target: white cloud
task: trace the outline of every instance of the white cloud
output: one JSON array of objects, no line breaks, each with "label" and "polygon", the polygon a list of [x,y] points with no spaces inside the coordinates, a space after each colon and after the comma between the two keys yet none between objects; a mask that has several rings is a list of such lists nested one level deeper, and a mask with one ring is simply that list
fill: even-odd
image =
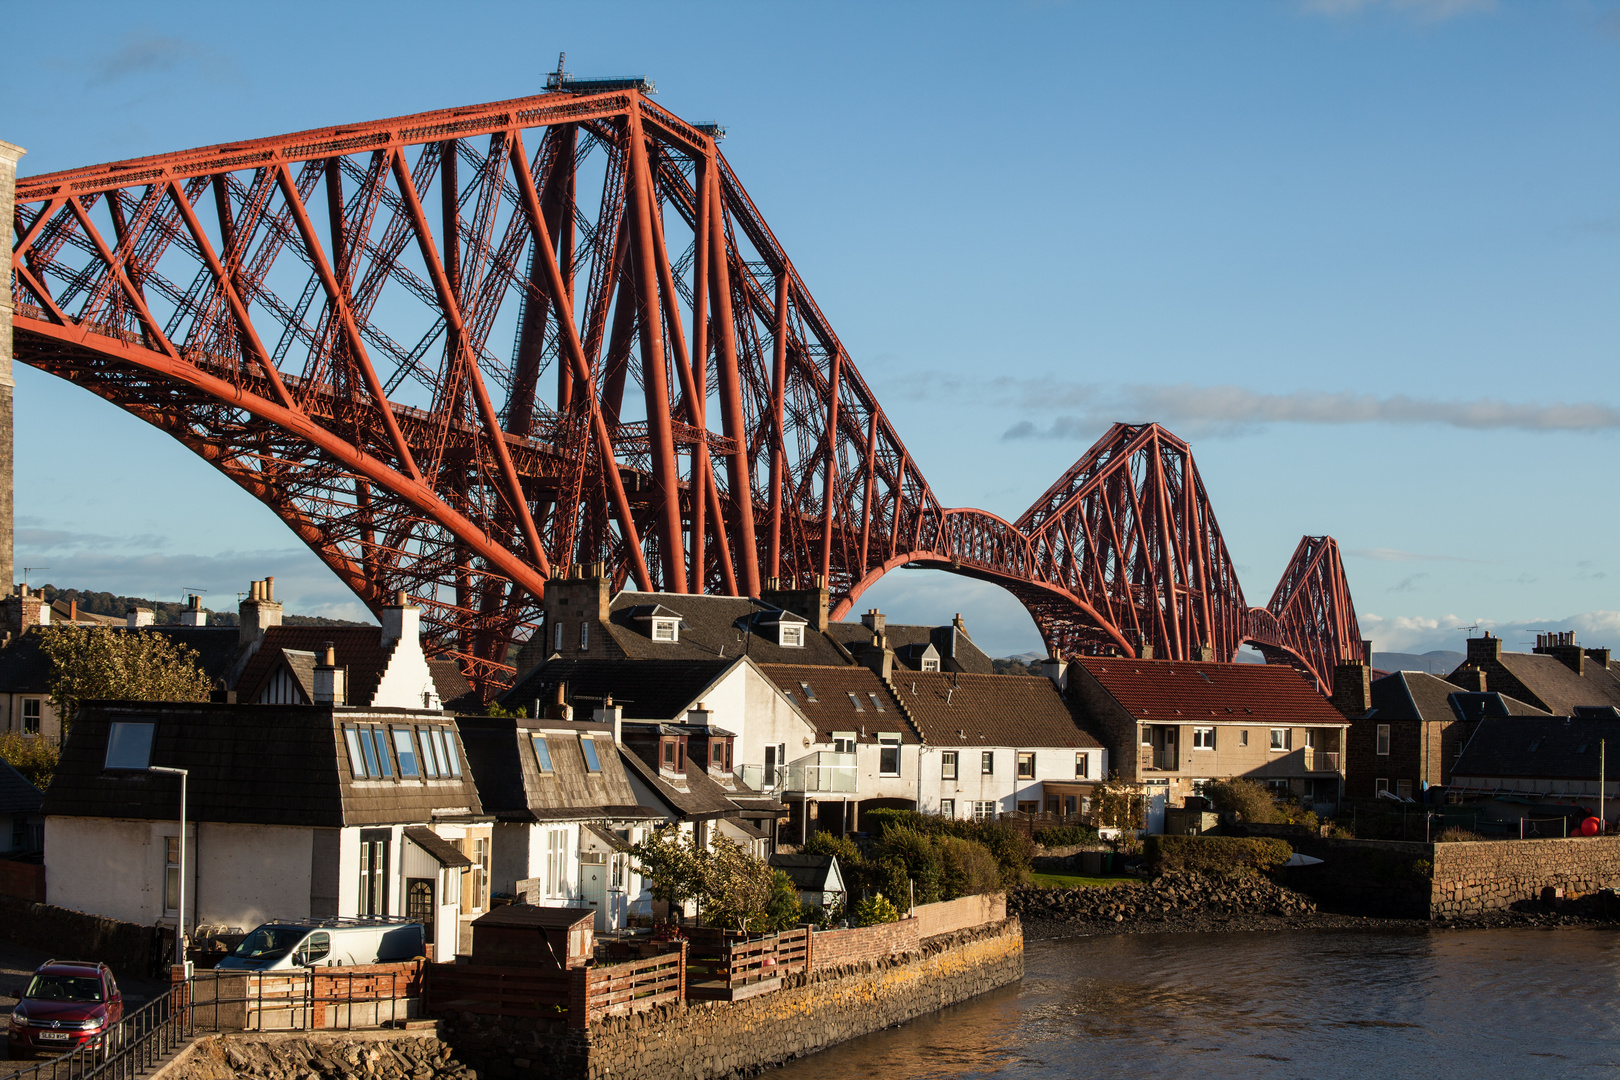
[{"label": "white cloud", "polygon": [[1467,638],[1486,631],[1505,639],[1509,650],[1525,651],[1536,633],[1573,630],[1582,644],[1591,647],[1620,647],[1620,611],[1595,610],[1559,618],[1499,621],[1469,618],[1448,614],[1437,617],[1417,616],[1383,616],[1370,612],[1358,613],[1358,622],[1363,636],[1373,641],[1374,651],[1421,653],[1434,650],[1464,651]]}]

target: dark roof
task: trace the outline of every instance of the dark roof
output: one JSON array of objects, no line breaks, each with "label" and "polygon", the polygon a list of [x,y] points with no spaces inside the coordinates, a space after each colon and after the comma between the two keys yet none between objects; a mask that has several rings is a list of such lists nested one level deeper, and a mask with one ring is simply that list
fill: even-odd
[{"label": "dark roof", "polygon": [[44,794],[7,762],[0,760],[0,814],[33,814],[39,812],[44,800]]},{"label": "dark roof", "polygon": [[[318,656],[328,642],[333,644],[337,666],[347,669],[346,698],[350,705],[362,706],[371,703],[393,650],[393,643],[386,647],[382,643],[380,627],[371,626],[304,626],[278,625],[267,629],[257,651],[244,667],[236,683],[239,701],[252,702],[276,669],[289,659],[288,650]],[[303,658],[297,658],[293,668],[295,675],[299,673]],[[311,680],[314,665],[309,663]]]},{"label": "dark roof", "polygon": [[1584,674],[1578,674],[1554,655],[1503,651],[1498,659],[1504,668],[1546,705],[1554,715],[1569,715],[1577,705],[1620,705],[1620,678],[1604,666],[1590,660],[1583,665]]},{"label": "dark roof", "polygon": [[689,766],[681,784],[672,783],[661,776],[657,767],[645,761],[637,753],[621,745],[620,755],[627,769],[648,786],[656,797],[681,817],[694,820],[738,815],[739,807],[730,800],[726,789],[709,777],[704,769]]},{"label": "dark roof", "polygon": [[[1598,774],[1601,739],[1620,747],[1620,719],[1548,717],[1488,717],[1481,720],[1452,769],[1453,783],[1464,784],[1470,779],[1513,778],[1538,778],[1594,782]],[[1606,764],[1605,780],[1620,779],[1620,763]],[[1606,756],[1610,761],[1620,757],[1619,753]]]},{"label": "dark roof", "polygon": [[1024,676],[960,674],[937,672],[908,672],[895,677],[895,692],[929,746],[983,745],[1025,747],[1066,747],[1099,748],[1103,745],[1080,725],[1077,716],[1050,679]]},{"label": "dark roof", "polygon": [[785,871],[799,889],[806,891],[842,890],[842,877],[838,872],[836,857],[831,855],[789,854],[773,854],[768,861],[771,867]]},{"label": "dark roof", "polygon": [[473,863],[460,849],[425,826],[409,826],[403,830],[405,836],[442,866],[449,868],[470,867]]},{"label": "dark roof", "polygon": [[0,651],[0,692],[13,693],[48,693],[53,664],[41,649],[41,628],[35,626],[14,639]]},{"label": "dark roof", "polygon": [[472,921],[472,926],[480,926],[553,929],[567,929],[589,920],[594,920],[595,910],[591,908],[577,907],[551,907],[523,904],[513,904],[498,907]]},{"label": "dark roof", "polygon": [[[700,595],[632,592],[627,590],[615,597],[611,603],[609,630],[613,640],[627,657],[634,659],[729,660],[745,654],[758,663],[789,663],[848,666],[852,660],[830,638],[807,626],[803,636],[803,647],[783,647],[777,643],[776,618],[783,610],[754,598]],[[651,622],[642,617],[655,604],[682,618],[677,642],[656,642],[651,639]]]},{"label": "dark roof", "polygon": [[[43,633],[50,627],[33,626],[0,650],[0,693],[47,693],[53,666],[40,646]],[[142,631],[159,634],[197,652],[199,665],[213,684],[221,684],[228,676],[237,655],[238,631],[233,627],[147,626]],[[131,632],[124,625],[106,628],[116,633]]]},{"label": "dark roof", "polygon": [[[1413,671],[1399,671],[1371,681],[1371,704],[1377,721],[1410,720],[1447,721],[1458,719],[1477,719],[1481,712],[1492,715],[1548,715],[1508,695],[1467,693],[1460,691],[1457,686],[1435,675]],[[1491,701],[1473,701],[1480,698],[1495,699]]]},{"label": "dark roof", "polygon": [[442,707],[448,711],[461,712],[482,712],[483,701],[462,671],[458,663],[448,659],[428,659],[427,664]]},{"label": "dark roof", "polygon": [[188,814],[195,820],[232,823],[332,827],[429,821],[436,810],[483,814],[470,767],[459,778],[355,780],[351,774],[341,725],[348,723],[437,725],[456,735],[452,716],[416,710],[332,709],[328,707],[128,702],[86,702],[74,723],[44,803],[47,815],[165,820],[179,816],[179,786],[172,777],[141,771],[109,771],[104,768],[109,724],[115,720],[155,722],[151,764],[188,769]]},{"label": "dark roof", "polygon": [[1292,667],[1284,665],[1084,657],[1073,661],[1134,717],[1148,722],[1193,724],[1202,721],[1227,721],[1287,724],[1346,724],[1346,719]]},{"label": "dark roof", "polygon": [[859,742],[876,743],[879,730],[886,733],[899,732],[903,743],[918,743],[919,738],[891,690],[877,674],[863,667],[820,667],[808,665],[760,664],[759,670],[791,699],[798,710],[816,730],[818,743],[831,741],[833,731],[855,731]]},{"label": "dark roof", "polygon": [[[656,810],[636,806],[636,797],[613,746],[612,727],[601,724],[478,716],[457,719],[484,810],[503,820],[524,821],[599,819],[637,819],[661,816]],[[578,737],[588,734],[597,737],[599,772],[588,772]],[[541,774],[531,738],[543,733],[552,765],[551,773]]]},{"label": "dark roof", "polygon": [[[994,674],[994,667],[991,659],[973,643],[966,631],[953,623],[941,626],[909,625],[887,623],[884,630],[889,646],[910,670],[920,670],[920,655],[929,644],[933,645],[941,660],[941,670],[980,674]],[[861,622],[830,623],[827,633],[857,657],[870,647],[872,632]]]},{"label": "dark roof", "polygon": [[550,660],[535,667],[499,699],[508,709],[527,708],[532,714],[537,700],[543,708],[552,701],[556,686],[566,682],[569,701],[576,702],[576,714],[589,715],[603,697],[611,694],[626,718],[653,720],[684,720],[687,710],[740,659],[720,660],[711,658],[706,660]]}]

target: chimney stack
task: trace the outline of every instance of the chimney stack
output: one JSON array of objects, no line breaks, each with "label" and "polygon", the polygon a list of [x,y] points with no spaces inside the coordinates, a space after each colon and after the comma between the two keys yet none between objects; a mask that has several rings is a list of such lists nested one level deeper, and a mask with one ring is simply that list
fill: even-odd
[{"label": "chimney stack", "polygon": [[1533,652],[1539,654],[1552,656],[1578,675],[1584,675],[1584,668],[1586,653],[1576,641],[1574,631],[1537,634],[1537,644]]},{"label": "chimney stack", "polygon": [[337,666],[333,642],[325,642],[320,660],[314,670],[314,684],[313,688],[315,704],[333,706],[346,704],[346,670]]},{"label": "chimney stack", "polygon": [[282,605],[273,600],[273,577],[262,580],[251,581],[247,597],[239,604],[239,650],[244,650],[249,654],[257,649],[266,631],[271,627],[280,625],[282,620]]},{"label": "chimney stack", "polygon": [[1461,668],[1450,675],[1447,680],[1465,692],[1483,693],[1488,691],[1488,681],[1486,671],[1481,668],[1469,666]]},{"label": "chimney stack", "polygon": [[1357,661],[1340,661],[1335,668],[1331,704],[1342,714],[1351,719],[1365,716],[1371,708],[1370,681],[1370,670],[1363,662]]},{"label": "chimney stack", "polygon": [[600,723],[611,723],[615,744],[622,744],[622,708],[614,704],[611,694],[605,696],[601,706],[593,711],[593,720]]},{"label": "chimney stack", "polygon": [[1066,675],[1068,662],[1054,655],[1043,660],[1041,664],[1041,673],[1052,681],[1060,692],[1064,692],[1066,688]]},{"label": "chimney stack", "polygon": [[1494,663],[1500,660],[1502,642],[1500,638],[1492,637],[1487,630],[1481,638],[1467,638],[1466,653],[1466,660],[1473,664]]},{"label": "chimney stack", "polygon": [[[760,598],[763,602],[798,615],[806,619],[817,632],[825,632],[828,624],[830,601],[830,594],[823,575],[812,575],[810,587],[802,589],[770,588],[761,591]],[[778,580],[776,586],[783,584]]]},{"label": "chimney stack", "polygon": [[381,611],[381,640],[384,647],[403,639],[420,640],[420,609],[410,603],[409,598],[404,590],[397,590],[393,604],[385,607]]},{"label": "chimney stack", "polygon": [[136,629],[151,626],[154,622],[154,614],[152,609],[140,606],[134,606],[126,609],[126,624],[128,629]]},{"label": "chimney stack", "polygon": [[207,613],[201,606],[201,597],[196,594],[189,594],[188,599],[188,606],[181,613],[180,620],[182,626],[207,626]]}]

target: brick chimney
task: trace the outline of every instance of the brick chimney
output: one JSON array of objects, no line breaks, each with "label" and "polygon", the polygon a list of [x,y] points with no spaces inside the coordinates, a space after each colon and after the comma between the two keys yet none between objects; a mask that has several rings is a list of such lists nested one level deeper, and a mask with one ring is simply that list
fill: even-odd
[{"label": "brick chimney", "polygon": [[880,645],[875,645],[862,652],[859,657],[860,662],[877,674],[886,683],[892,681],[896,659],[895,651],[889,647],[885,637]]},{"label": "brick chimney", "polygon": [[326,641],[319,661],[314,670],[313,692],[315,705],[346,705],[346,669],[337,667],[334,644]]},{"label": "brick chimney", "polygon": [[181,612],[180,623],[184,626],[207,626],[207,613],[201,606],[201,597],[196,594],[189,594],[188,599],[188,606]]},{"label": "brick chimney", "polygon": [[1487,630],[1481,638],[1468,638],[1466,647],[1467,661],[1471,664],[1477,664],[1500,661],[1502,647],[1502,639],[1491,636]]},{"label": "brick chimney", "polygon": [[871,632],[873,647],[879,647],[886,636],[886,618],[878,608],[874,607],[860,617],[861,624]]},{"label": "brick chimney", "polygon": [[14,635],[20,634],[32,626],[48,624],[49,610],[39,594],[32,592],[27,584],[21,584],[14,594],[5,598],[0,604],[3,609],[4,630]]},{"label": "brick chimney", "polygon": [[1470,666],[1465,666],[1452,673],[1447,680],[1466,692],[1482,693],[1487,692],[1488,686],[1487,672],[1482,668]]},{"label": "brick chimney", "polygon": [[810,588],[796,589],[782,588],[780,579],[774,578],[767,579],[767,588],[761,592],[760,599],[766,603],[804,617],[819,633],[827,630],[830,601],[830,594],[823,576],[814,574]]},{"label": "brick chimney", "polygon": [[1584,675],[1584,667],[1586,655],[1580,645],[1575,642],[1574,632],[1556,632],[1545,634],[1538,634],[1533,653],[1552,656],[1578,675]]},{"label": "brick chimney", "polygon": [[1335,668],[1331,704],[1342,714],[1348,718],[1363,717],[1371,708],[1370,681],[1370,669],[1359,661],[1341,661]]},{"label": "brick chimney", "polygon": [[239,648],[256,650],[268,628],[282,624],[282,605],[273,599],[273,576],[251,582],[247,597],[239,603]]},{"label": "brick chimney", "polygon": [[1610,648],[1589,648],[1584,650],[1586,656],[1601,667],[1606,668],[1610,665],[1612,653]]}]

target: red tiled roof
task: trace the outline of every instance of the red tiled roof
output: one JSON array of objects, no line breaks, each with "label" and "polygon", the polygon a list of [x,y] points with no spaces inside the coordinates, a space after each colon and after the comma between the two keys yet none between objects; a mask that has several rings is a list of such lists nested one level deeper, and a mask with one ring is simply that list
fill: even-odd
[{"label": "red tiled roof", "polygon": [[1343,724],[1348,721],[1291,666],[1181,661],[1149,661],[1121,658],[1082,658],[1074,662],[1092,676],[1128,712],[1143,721],[1165,723],[1251,720],[1256,723]]}]

